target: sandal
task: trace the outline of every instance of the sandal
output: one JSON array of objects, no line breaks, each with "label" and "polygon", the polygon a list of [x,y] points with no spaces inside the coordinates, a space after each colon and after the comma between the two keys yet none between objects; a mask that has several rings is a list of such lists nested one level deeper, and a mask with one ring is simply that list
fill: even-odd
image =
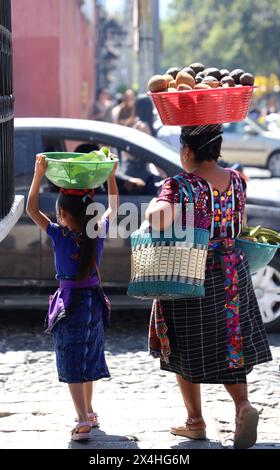
[{"label": "sandal", "polygon": [[236,426],[234,438],[234,448],[239,449],[244,449],[252,447],[256,443],[257,437],[257,427],[259,418],[259,414],[256,408],[252,407],[252,406],[249,402],[244,406],[239,408],[236,418]]},{"label": "sandal", "polygon": [[[90,432],[92,425],[91,421],[87,421],[83,422],[79,422],[71,432],[71,439],[75,441],[86,440],[88,440],[89,439],[91,435]],[[89,430],[89,432],[80,432],[79,430],[84,427],[87,427]]]},{"label": "sandal", "polygon": [[[98,420],[98,414],[96,412],[92,412],[87,414],[89,421],[91,421],[91,427],[94,428],[99,427],[100,424]],[[78,418],[76,416],[75,421],[76,422],[78,422]]]},{"label": "sandal", "polygon": [[204,440],[206,439],[206,433],[205,428],[197,429],[191,429],[191,424],[201,423],[199,422],[204,423],[204,421],[202,417],[198,418],[188,418],[184,426],[176,427],[172,427],[170,430],[171,434],[184,437],[191,439]]},{"label": "sandal", "polygon": [[94,428],[99,427],[98,414],[95,412],[90,412],[92,413],[88,413],[88,417],[92,424],[92,428]]}]

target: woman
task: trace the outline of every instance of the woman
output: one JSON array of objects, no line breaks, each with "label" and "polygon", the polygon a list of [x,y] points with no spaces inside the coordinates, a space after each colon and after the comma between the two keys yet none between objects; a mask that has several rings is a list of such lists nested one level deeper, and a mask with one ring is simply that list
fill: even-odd
[{"label": "woman", "polygon": [[143,122],[140,118],[137,113],[136,106],[136,96],[134,91],[128,88],[123,95],[123,100],[119,107],[118,113],[116,117],[116,122],[121,125],[134,128],[140,131],[145,133],[150,134],[151,132],[147,123]]},{"label": "woman", "polygon": [[[236,427],[233,445],[237,448],[249,448],[256,442],[257,435],[258,413],[251,405],[248,399],[246,376],[255,365],[272,359],[255,294],[252,285],[248,264],[245,255],[234,248],[234,239],[240,234],[245,217],[246,183],[237,171],[219,167],[217,162],[220,155],[222,140],[222,130],[220,125],[213,126],[183,127],[181,133],[181,160],[184,171],[181,175],[191,184],[194,200],[194,225],[209,228],[210,238],[206,270],[205,289],[206,293],[204,298],[186,298],[177,300],[155,301],[151,321],[153,326],[158,306],[166,322],[170,351],[168,363],[164,359],[166,355],[161,355],[161,369],[175,373],[188,414],[187,420],[184,426],[175,427],[170,430],[173,434],[195,439],[206,439],[206,425],[202,416],[200,389],[200,383],[222,383],[234,401],[236,408]],[[172,177],[165,181],[158,199],[151,202],[146,213],[147,220],[154,228],[162,230],[170,226],[177,217],[180,191],[177,181]],[[182,208],[182,226],[186,220],[185,210],[188,201],[186,196]]]}]

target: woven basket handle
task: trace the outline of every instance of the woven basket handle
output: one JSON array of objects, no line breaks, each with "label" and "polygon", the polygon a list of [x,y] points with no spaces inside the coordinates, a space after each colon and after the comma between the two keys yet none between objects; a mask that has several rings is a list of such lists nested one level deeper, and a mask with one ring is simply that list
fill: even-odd
[{"label": "woven basket handle", "polygon": [[[182,176],[180,175],[178,175],[173,178],[178,182],[180,189],[180,204],[182,204],[184,194],[188,196],[189,200],[190,203],[193,204],[193,196],[191,186],[189,182]],[[186,191],[182,183],[183,182],[186,187],[188,192],[186,194]]]}]

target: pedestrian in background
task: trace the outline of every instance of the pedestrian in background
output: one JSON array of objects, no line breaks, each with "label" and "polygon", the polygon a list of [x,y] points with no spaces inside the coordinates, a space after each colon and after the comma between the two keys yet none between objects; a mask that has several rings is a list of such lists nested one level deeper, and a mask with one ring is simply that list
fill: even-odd
[{"label": "pedestrian in background", "polygon": [[97,93],[96,101],[94,106],[92,118],[94,120],[110,122],[111,120],[111,111],[114,101],[112,97],[107,89],[101,88]]},{"label": "pedestrian in background", "polygon": [[52,241],[57,275],[60,285],[51,302],[48,313],[48,330],[53,336],[59,382],[68,383],[70,392],[77,414],[78,425],[72,430],[72,440],[78,440],[89,439],[91,428],[98,425],[97,416],[92,407],[92,382],[100,379],[110,377],[104,354],[104,326],[109,322],[109,302],[101,288],[99,270],[103,247],[103,243],[108,231],[109,223],[116,217],[118,205],[118,193],[115,176],[116,166],[108,179],[108,208],[94,227],[94,233],[87,234],[88,223],[92,217],[87,215],[87,209],[93,202],[93,191],[66,190],[62,188],[56,204],[58,223],[54,223],[44,214],[39,210],[39,192],[41,182],[47,168],[47,164],[44,155],[38,155],[36,159],[34,175],[29,193],[26,211],[39,228],[46,232]]}]

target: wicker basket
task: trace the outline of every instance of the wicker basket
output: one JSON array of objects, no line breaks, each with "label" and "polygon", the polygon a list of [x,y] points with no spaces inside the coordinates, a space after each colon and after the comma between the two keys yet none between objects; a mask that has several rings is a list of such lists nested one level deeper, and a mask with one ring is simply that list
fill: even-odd
[{"label": "wicker basket", "polygon": [[[149,228],[143,231],[139,230],[131,235],[132,252],[131,259],[131,278],[128,289],[128,295],[137,298],[156,298],[165,299],[185,297],[203,297],[205,294],[204,286],[205,274],[209,236],[209,231],[205,229],[195,228],[185,228],[182,240],[173,235],[171,238],[165,238],[164,233],[159,232],[154,234]],[[185,180],[185,184],[188,188],[188,196],[191,204],[193,201],[192,192],[188,182]],[[178,178],[181,188],[181,202],[183,197],[183,188]]]},{"label": "wicker basket", "polygon": [[151,97],[159,113],[163,125],[189,126],[206,124],[234,122],[242,120],[246,117],[250,103],[253,94],[254,86],[239,86],[241,87],[223,88],[218,88],[206,90],[192,90],[173,92],[148,93]]}]

